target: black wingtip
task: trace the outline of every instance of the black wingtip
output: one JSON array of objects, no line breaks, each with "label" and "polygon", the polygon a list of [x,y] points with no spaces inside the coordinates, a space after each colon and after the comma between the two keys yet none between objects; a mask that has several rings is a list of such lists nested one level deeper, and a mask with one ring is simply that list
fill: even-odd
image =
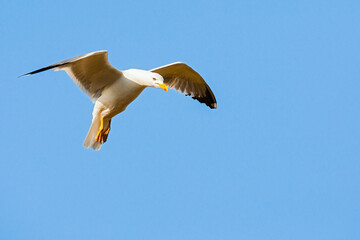
[{"label": "black wingtip", "polygon": [[39,69],[25,74],[18,77],[18,78],[21,77],[34,74],[42,72],[48,70],[56,68],[67,64],[69,62],[62,62],[58,63],[45,67]]},{"label": "black wingtip", "polygon": [[25,76],[32,75],[29,73],[25,74],[24,74],[17,77],[18,78],[24,77]]},{"label": "black wingtip", "polygon": [[205,104],[211,109],[217,109],[217,103],[208,103],[210,104],[206,103]]},{"label": "black wingtip", "polygon": [[217,102],[215,97],[210,88],[206,85],[206,94],[205,92],[204,96],[192,96],[193,99],[197,100],[201,103],[203,103],[211,109],[217,109]]}]

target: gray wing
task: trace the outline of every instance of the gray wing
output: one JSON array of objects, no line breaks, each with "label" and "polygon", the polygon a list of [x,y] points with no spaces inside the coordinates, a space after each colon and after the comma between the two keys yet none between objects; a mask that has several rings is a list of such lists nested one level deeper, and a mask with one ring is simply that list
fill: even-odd
[{"label": "gray wing", "polygon": [[189,66],[181,62],[177,62],[150,70],[151,71],[160,74],[164,79],[164,83],[169,87],[187,95],[188,96],[192,95],[192,98],[197,100],[202,103],[204,103],[208,106],[213,109],[217,109],[217,103],[214,95],[210,88],[201,76]]},{"label": "gray wing", "polygon": [[48,70],[52,69],[59,70],[64,70],[81,89],[94,101],[100,96],[103,89],[107,86],[111,85],[115,81],[121,77],[122,72],[111,66],[108,60],[108,51],[96,51],[65,60],[48,66],[31,72],[26,74],[22,75],[23,76],[34,74]]}]

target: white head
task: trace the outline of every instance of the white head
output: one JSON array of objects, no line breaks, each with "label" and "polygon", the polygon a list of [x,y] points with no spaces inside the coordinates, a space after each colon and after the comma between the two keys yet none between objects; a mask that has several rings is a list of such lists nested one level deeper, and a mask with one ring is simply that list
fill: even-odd
[{"label": "white head", "polygon": [[134,69],[130,69],[123,71],[124,76],[130,80],[137,83],[137,84],[148,87],[147,86],[164,89],[166,91],[168,91],[168,87],[164,84],[164,80],[162,76],[156,73],[144,70]]}]

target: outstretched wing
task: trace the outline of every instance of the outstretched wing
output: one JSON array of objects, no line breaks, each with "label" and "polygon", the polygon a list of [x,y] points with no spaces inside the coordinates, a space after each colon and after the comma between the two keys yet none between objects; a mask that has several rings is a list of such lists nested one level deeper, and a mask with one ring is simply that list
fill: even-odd
[{"label": "outstretched wing", "polygon": [[121,77],[122,72],[111,66],[108,60],[108,51],[96,51],[65,60],[40,69],[31,72],[26,74],[22,75],[23,76],[34,74],[44,71],[52,69],[59,70],[64,70],[81,89],[94,101],[100,96],[103,89],[107,86],[111,85],[115,81]]},{"label": "outstretched wing", "polygon": [[217,103],[215,97],[210,88],[201,76],[189,66],[181,62],[177,62],[150,70],[159,74],[164,78],[164,83],[171,88],[176,90],[189,96],[191,95],[193,99],[195,99],[202,103],[204,103],[208,106],[213,109],[217,107]]}]

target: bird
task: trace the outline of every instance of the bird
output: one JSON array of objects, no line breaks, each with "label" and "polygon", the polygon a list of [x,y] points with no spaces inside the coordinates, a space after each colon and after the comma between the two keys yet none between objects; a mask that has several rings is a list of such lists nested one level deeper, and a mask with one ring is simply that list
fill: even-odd
[{"label": "bird", "polygon": [[108,57],[108,51],[102,50],[85,54],[56,63],[19,76],[21,77],[30,75],[53,69],[56,71],[64,70],[81,90],[87,94],[94,104],[92,115],[92,123],[83,144],[87,148],[91,148],[95,150],[100,150],[103,143],[106,142],[110,131],[110,127],[112,118],[125,110],[128,105],[137,98],[142,91],[147,87],[151,87],[163,89],[167,92],[169,88],[180,92],[197,100],[201,103],[205,103],[210,109],[217,109],[217,104],[216,99],[212,91],[200,74],[184,63],[180,62],[176,62],[149,70],[131,69],[121,71],[109,64]]}]

